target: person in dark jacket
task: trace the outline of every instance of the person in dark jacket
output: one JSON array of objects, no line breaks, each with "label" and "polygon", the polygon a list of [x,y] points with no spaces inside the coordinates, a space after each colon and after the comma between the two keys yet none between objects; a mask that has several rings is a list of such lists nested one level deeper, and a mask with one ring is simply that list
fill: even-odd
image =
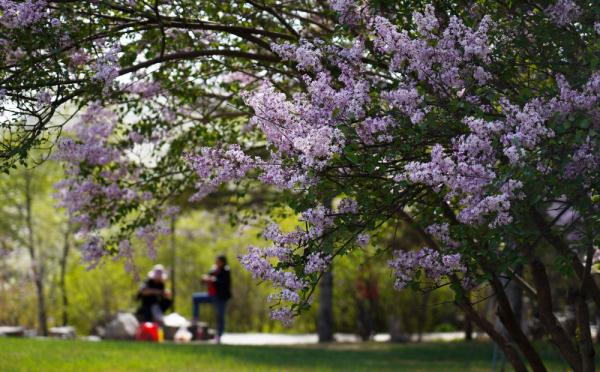
[{"label": "person in dark jacket", "polygon": [[194,324],[198,322],[199,316],[199,308],[201,303],[212,303],[215,307],[217,315],[217,329],[216,342],[218,343],[224,331],[225,325],[225,314],[227,302],[231,297],[231,282],[230,269],[227,263],[227,258],[223,255],[219,255],[216,259],[215,265],[208,274],[202,276],[202,282],[207,284],[208,292],[202,292],[194,293],[192,297],[193,306],[192,311]]},{"label": "person in dark jacket", "polygon": [[172,305],[171,294],[165,287],[165,282],[168,278],[164,266],[159,264],[154,266],[152,270],[148,273],[148,277],[139,290],[137,296],[141,302],[141,306],[137,310],[138,319],[143,322],[155,322],[162,326],[163,324],[163,314]]}]

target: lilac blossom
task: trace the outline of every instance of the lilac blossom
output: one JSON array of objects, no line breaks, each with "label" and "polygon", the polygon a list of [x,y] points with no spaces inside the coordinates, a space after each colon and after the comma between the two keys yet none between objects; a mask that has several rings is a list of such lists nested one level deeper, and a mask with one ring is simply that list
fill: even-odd
[{"label": "lilac blossom", "polygon": [[[308,283],[297,276],[294,272],[281,269],[275,267],[269,261],[269,255],[274,252],[262,249],[256,247],[250,246],[246,255],[240,257],[240,262],[245,269],[250,272],[253,278],[272,283],[274,288],[278,288],[281,290],[276,294],[269,295],[269,300],[287,303],[298,303],[302,300],[299,292],[308,288]],[[272,318],[281,321],[285,324],[290,324],[293,313],[291,309],[280,304],[280,306],[272,310],[271,314]]]},{"label": "lilac blossom", "polygon": [[356,238],[356,241],[359,246],[364,247],[368,245],[370,241],[370,237],[369,235],[365,233],[360,233],[362,234],[358,234]]},{"label": "lilac blossom", "polygon": [[81,247],[81,255],[82,261],[88,264],[88,269],[93,269],[100,263],[101,259],[105,256],[106,252],[104,248],[104,244],[102,239],[97,236],[91,236]]},{"label": "lilac blossom", "polygon": [[297,187],[308,187],[316,182],[316,178],[310,176],[304,168],[295,164],[286,165],[280,153],[272,153],[268,161],[260,162],[259,166],[261,173],[259,176],[259,180],[267,184],[273,185],[280,189],[287,189],[292,190]]},{"label": "lilac blossom", "polygon": [[414,251],[398,251],[394,252],[394,258],[388,262],[396,277],[394,286],[398,290],[400,290],[413,280],[415,274],[420,270],[424,272],[426,277],[438,283],[441,278],[456,273],[462,273],[466,272],[466,268],[461,262],[461,258],[459,254],[442,254],[427,247]]},{"label": "lilac blossom", "polygon": [[104,48],[103,54],[95,61],[93,68],[95,72],[94,79],[101,81],[106,87],[110,86],[115,79],[119,76],[119,68],[120,70],[118,53],[120,52],[120,45],[116,44]]},{"label": "lilac blossom", "polygon": [[307,260],[304,266],[304,272],[307,274],[311,274],[317,272],[322,272],[326,270],[329,266],[331,261],[331,255],[325,255],[321,253],[317,252],[312,252],[307,256]]},{"label": "lilac blossom", "polygon": [[359,9],[357,8],[355,0],[330,0],[329,2],[331,5],[332,9],[338,13],[341,24],[354,25],[358,23],[360,19]]},{"label": "lilac blossom", "polygon": [[[113,132],[116,122],[116,115],[108,109],[104,108],[97,103],[92,103],[81,117],[81,118],[75,125],[76,140],[68,138],[61,139],[58,144],[58,149],[54,156],[57,159],[75,165],[84,162],[91,164],[103,165],[120,158],[119,153],[108,144],[108,138]],[[76,166],[71,168],[75,170]]]},{"label": "lilac blossom", "polygon": [[338,209],[339,213],[344,214],[357,214],[359,211],[359,206],[357,201],[351,198],[348,198],[348,197],[341,200],[338,205]]},{"label": "lilac blossom", "polygon": [[192,201],[197,201],[214,191],[221,185],[227,182],[240,180],[246,173],[255,167],[255,160],[245,154],[242,150],[239,145],[231,145],[222,149],[205,147],[200,150],[200,155],[188,155],[186,159],[195,171],[199,179],[196,184],[197,192],[189,199]]},{"label": "lilac blossom", "polygon": [[161,87],[159,83],[155,81],[138,81],[128,85],[123,88],[124,91],[131,93],[136,94],[143,98],[148,98],[153,97],[159,94],[161,90]]},{"label": "lilac blossom", "polygon": [[433,224],[428,226],[425,231],[432,236],[446,247],[455,248],[459,246],[459,244],[453,240],[450,235],[448,223],[444,223],[440,224]]},{"label": "lilac blossom", "polygon": [[52,95],[49,91],[45,90],[42,90],[37,93],[36,98],[37,102],[39,106],[44,106],[50,104],[52,101]]},{"label": "lilac blossom", "polygon": [[75,67],[81,66],[87,63],[90,59],[90,57],[86,51],[82,49],[73,49],[69,54],[69,64]]},{"label": "lilac blossom", "polygon": [[147,225],[137,228],[135,233],[136,237],[144,242],[147,248],[148,252],[148,256],[152,259],[156,259],[156,250],[155,243],[159,236],[170,233],[170,229],[165,221],[160,219],[154,224]]},{"label": "lilac blossom", "polygon": [[[408,32],[400,30],[383,17],[375,15],[370,23],[370,27],[375,36],[375,45],[379,52],[392,54],[392,60],[390,64],[390,70],[394,72],[410,72],[415,73],[420,81],[427,81],[440,93],[444,94],[449,90],[460,90],[464,88],[466,80],[473,78],[480,83],[485,83],[488,75],[484,68],[490,61],[491,43],[487,34],[492,25],[491,17],[486,16],[482,19],[477,28],[468,28],[461,20],[454,16],[450,17],[448,27],[438,35],[432,32],[439,26],[431,7],[427,7],[425,13],[413,12],[413,19],[425,37],[436,41],[435,46],[425,40],[409,36]],[[445,68],[437,69],[438,64]]]},{"label": "lilac blossom", "polygon": [[321,205],[316,206],[318,207],[310,208],[301,213],[300,221],[308,222],[309,226],[307,233],[307,237],[310,239],[320,238],[325,232],[329,228],[333,226],[334,222],[333,211]]},{"label": "lilac blossom", "polygon": [[588,172],[595,174],[600,168],[600,157],[597,150],[594,146],[594,142],[588,137],[583,144],[576,148],[569,163],[566,167],[564,177],[567,179],[573,179]]},{"label": "lilac blossom", "polygon": [[[263,230],[263,237],[268,240],[271,240],[275,244],[283,247],[293,245],[299,245],[305,242],[305,232],[299,229],[295,231],[288,233],[283,233],[279,227],[276,223],[272,223]],[[279,255],[276,256],[281,259]]]},{"label": "lilac blossom", "polygon": [[417,27],[417,31],[427,37],[434,37],[432,33],[435,30],[439,28],[439,21],[435,15],[434,8],[431,4],[427,4],[423,13],[418,12],[414,12],[412,16],[415,23]]},{"label": "lilac blossom", "polygon": [[565,26],[574,21],[580,16],[581,10],[577,4],[572,0],[558,0],[557,2],[547,7],[545,10],[546,15],[550,18],[550,20],[558,26]]},{"label": "lilac blossom", "polygon": [[7,28],[12,29],[27,27],[37,23],[44,19],[48,16],[47,7],[47,2],[43,0],[28,0],[24,1],[0,0],[0,10],[2,10],[0,18],[0,24]]},{"label": "lilac blossom", "polygon": [[[101,247],[97,238],[102,231],[110,230],[110,221],[122,204],[128,205],[146,202],[146,207],[151,208],[153,195],[149,192],[140,190],[131,186],[139,182],[140,168],[132,169],[133,164],[111,141],[117,125],[117,116],[113,111],[93,102],[74,124],[74,137],[61,139],[53,156],[65,164],[67,177],[55,185],[60,206],[65,208],[72,218],[79,226],[79,233],[92,238],[83,248],[91,253],[86,256],[91,261],[96,262],[97,258],[111,253]],[[135,235],[146,244],[150,257],[155,255],[154,243],[158,236],[169,232],[168,224],[164,221],[178,212],[176,208],[166,207],[161,208],[157,206],[152,209],[155,213],[155,219],[136,226]],[[99,173],[100,181],[87,171],[88,167],[104,166],[109,165]],[[130,266],[134,263],[127,257],[126,264]],[[97,208],[100,202],[104,208]]]},{"label": "lilac blossom", "polygon": [[301,299],[297,292],[292,291],[288,289],[283,289],[282,291],[276,294],[272,294],[268,296],[267,301],[270,302],[282,302],[280,301],[291,303],[299,303]]},{"label": "lilac blossom", "polygon": [[271,319],[280,321],[283,325],[287,326],[291,326],[293,322],[294,316],[294,314],[292,310],[288,308],[277,308],[271,312]]},{"label": "lilac blossom", "polygon": [[299,45],[293,45],[289,43],[279,44],[272,44],[271,48],[284,59],[288,60],[292,60],[296,62],[301,70],[309,70],[318,71],[322,70],[321,58],[321,54],[314,44],[303,39]]}]

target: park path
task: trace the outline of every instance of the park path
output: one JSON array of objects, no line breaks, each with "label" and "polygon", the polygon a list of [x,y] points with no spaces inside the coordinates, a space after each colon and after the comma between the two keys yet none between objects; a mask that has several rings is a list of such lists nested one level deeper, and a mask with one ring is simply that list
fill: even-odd
[{"label": "park path", "polygon": [[[263,333],[227,333],[222,336],[221,342],[224,344],[235,345],[295,345],[316,344],[318,341],[318,336],[315,334],[285,334]],[[464,339],[464,332],[449,332],[437,333],[424,333],[421,340],[425,342],[442,341],[455,341]],[[357,335],[336,333],[334,337],[337,342],[351,343],[361,341]],[[374,342],[390,342],[390,334],[377,334],[374,338]],[[411,340],[417,341],[417,335],[412,335]]]}]

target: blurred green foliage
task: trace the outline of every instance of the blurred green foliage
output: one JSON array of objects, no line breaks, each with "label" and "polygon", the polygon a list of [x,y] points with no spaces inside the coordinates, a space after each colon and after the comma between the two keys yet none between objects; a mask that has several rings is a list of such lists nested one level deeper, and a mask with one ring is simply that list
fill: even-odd
[{"label": "blurred green foliage", "polygon": [[[224,253],[229,259],[233,277],[233,296],[228,309],[228,331],[241,332],[314,332],[316,328],[318,302],[313,303],[311,310],[299,317],[292,328],[284,328],[280,323],[269,319],[269,305],[266,299],[271,290],[267,284],[258,283],[240,266],[237,257],[245,252],[248,245],[263,245],[267,243],[260,235],[264,221],[254,216],[245,219],[245,224],[232,225],[230,213],[217,208],[210,211],[200,210],[186,211],[176,222],[174,251],[170,235],[159,239],[157,260],[149,259],[143,243],[134,241],[136,257],[134,270],[126,271],[122,261],[107,259],[97,268],[89,270],[80,261],[77,236],[69,236],[71,247],[67,262],[66,287],[68,299],[68,323],[75,326],[80,334],[90,334],[96,326],[104,323],[118,311],[134,311],[137,305],[135,295],[140,283],[154,263],[163,263],[171,273],[175,268],[175,311],[188,318],[191,314],[191,296],[194,292],[207,290],[200,282],[201,275],[209,271],[217,254]],[[459,317],[455,307],[447,305],[453,296],[448,288],[426,293],[418,293],[408,290],[398,292],[393,290],[393,280],[386,263],[389,258],[389,249],[381,249],[397,243],[380,239],[374,241],[374,245],[341,258],[334,266],[334,308],[335,328],[337,332],[356,333],[359,328],[359,305],[362,300],[357,289],[359,278],[368,277],[377,286],[378,297],[369,308],[376,332],[387,332],[391,321],[399,321],[403,332],[432,331],[442,324],[448,327],[461,328]],[[34,229],[40,253],[45,259],[44,275],[49,326],[61,325],[63,308],[60,284],[60,260],[64,243],[67,219],[64,211],[56,208],[52,185],[62,177],[62,171],[51,160],[31,170],[36,192],[33,199]],[[16,211],[15,201],[7,192],[0,195],[1,210],[0,241],[5,242],[6,253],[0,257],[0,325],[18,324],[33,328],[36,324],[36,298],[30,269],[31,263],[28,253],[19,241],[22,228],[19,218],[9,215]],[[297,220],[289,212],[275,210],[269,213],[281,223],[282,229],[293,229]],[[19,194],[20,173],[16,172],[0,180],[2,186]],[[201,318],[212,323],[215,314],[209,305],[201,308]],[[400,244],[412,244],[410,236],[400,236]]]}]

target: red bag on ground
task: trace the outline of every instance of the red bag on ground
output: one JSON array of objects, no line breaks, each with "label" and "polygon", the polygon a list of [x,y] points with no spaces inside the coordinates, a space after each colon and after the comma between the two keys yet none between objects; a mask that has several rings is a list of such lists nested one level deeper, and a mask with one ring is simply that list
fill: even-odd
[{"label": "red bag on ground", "polygon": [[145,322],[140,324],[137,330],[136,335],[136,340],[141,341],[145,341],[158,342],[162,341],[161,335],[162,331],[157,323],[149,322]]}]

